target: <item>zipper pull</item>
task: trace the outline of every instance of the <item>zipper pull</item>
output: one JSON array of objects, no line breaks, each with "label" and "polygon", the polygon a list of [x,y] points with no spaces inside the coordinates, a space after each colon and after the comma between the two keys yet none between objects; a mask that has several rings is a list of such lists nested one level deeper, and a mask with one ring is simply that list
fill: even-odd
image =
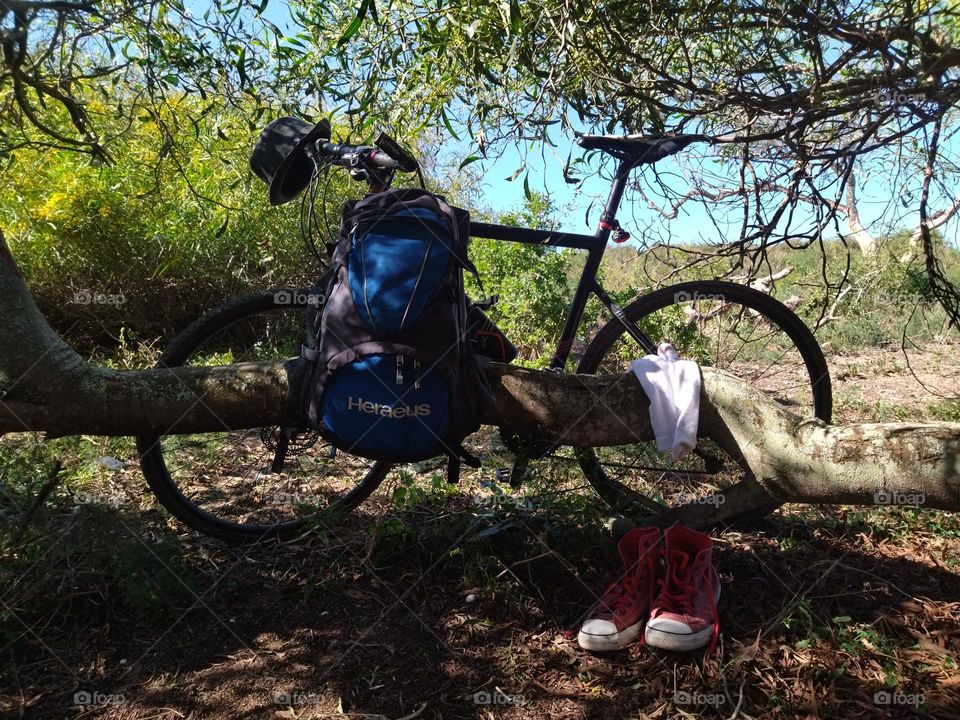
[{"label": "zipper pull", "polygon": [[414,385],[415,389],[421,389],[420,378],[420,362],[418,359],[414,359],[414,371],[415,381]]},{"label": "zipper pull", "polygon": [[403,385],[404,380],[403,377],[403,354],[398,353],[396,357],[397,358],[396,365],[396,385]]}]

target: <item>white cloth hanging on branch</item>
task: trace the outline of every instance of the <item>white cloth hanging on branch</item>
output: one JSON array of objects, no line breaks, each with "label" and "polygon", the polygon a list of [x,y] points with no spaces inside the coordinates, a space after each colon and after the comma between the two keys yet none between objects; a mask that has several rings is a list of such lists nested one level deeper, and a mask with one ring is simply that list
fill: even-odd
[{"label": "white cloth hanging on branch", "polygon": [[637,376],[650,402],[649,413],[658,451],[669,451],[674,462],[680,460],[696,446],[699,415],[701,376],[698,365],[694,361],[682,360],[671,343],[660,343],[657,355],[648,355],[631,363],[630,370]]}]

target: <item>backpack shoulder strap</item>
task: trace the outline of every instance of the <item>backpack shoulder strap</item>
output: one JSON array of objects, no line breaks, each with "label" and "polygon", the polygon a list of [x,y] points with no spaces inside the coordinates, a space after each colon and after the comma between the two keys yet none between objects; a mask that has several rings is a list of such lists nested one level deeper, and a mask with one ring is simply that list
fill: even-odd
[{"label": "backpack shoulder strap", "polygon": [[462,208],[450,206],[441,196],[433,196],[437,203],[439,210],[448,218],[456,234],[457,244],[455,250],[455,255],[459,264],[475,278],[481,290],[485,294],[481,278],[475,264],[468,258],[467,251],[469,240],[469,234],[470,218],[469,211]]},{"label": "backpack shoulder strap", "polygon": [[307,307],[305,313],[304,341],[301,348],[301,354],[307,361],[314,362],[320,357],[317,349],[319,320],[333,281],[336,277],[337,265],[331,262],[317,281],[310,289],[308,295]]},{"label": "backpack shoulder strap", "polygon": [[464,448],[463,445],[458,443],[448,455],[447,474],[447,480],[448,484],[458,484],[461,465],[462,462],[473,468],[477,468],[481,467],[481,460],[475,456]]}]

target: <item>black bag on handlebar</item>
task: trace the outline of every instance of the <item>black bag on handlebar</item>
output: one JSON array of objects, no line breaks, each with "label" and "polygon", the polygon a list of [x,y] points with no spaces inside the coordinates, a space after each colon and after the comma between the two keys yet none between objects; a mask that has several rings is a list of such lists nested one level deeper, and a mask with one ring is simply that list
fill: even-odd
[{"label": "black bag on handlebar", "polygon": [[479,428],[481,415],[493,402],[492,391],[469,341],[470,321],[463,279],[464,268],[476,273],[466,254],[470,215],[465,211],[452,208],[438,196],[419,189],[394,189],[344,204],[340,235],[332,258],[330,275],[323,292],[324,302],[314,311],[302,357],[294,371],[302,380],[299,395],[292,398],[292,411],[336,447],[352,454],[386,461],[411,462],[446,454],[450,459],[451,479],[455,477],[461,458],[473,466],[479,463],[461,447],[465,437]]}]

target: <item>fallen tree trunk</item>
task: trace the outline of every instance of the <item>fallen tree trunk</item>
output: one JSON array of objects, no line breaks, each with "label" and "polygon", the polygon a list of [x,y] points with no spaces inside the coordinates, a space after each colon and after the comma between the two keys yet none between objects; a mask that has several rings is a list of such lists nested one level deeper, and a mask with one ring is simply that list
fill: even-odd
[{"label": "fallen tree trunk", "polygon": [[[729,374],[704,367],[699,436],[715,441],[747,471],[746,479],[723,491],[723,503],[702,502],[667,511],[658,521],[701,526],[791,502],[872,504],[907,494],[933,508],[960,510],[960,423],[904,423],[827,426],[815,419],[801,419]],[[286,395],[287,379],[282,363],[250,363],[208,368],[120,371],[89,365],[55,334],[39,312],[0,237],[0,301],[5,312],[0,331],[0,432],[31,431],[56,436],[70,434],[132,435],[201,432],[275,425]],[[633,375],[605,376],[563,375],[494,364],[488,369],[498,402],[484,422],[556,444],[589,447],[652,441],[647,399]]]}]

